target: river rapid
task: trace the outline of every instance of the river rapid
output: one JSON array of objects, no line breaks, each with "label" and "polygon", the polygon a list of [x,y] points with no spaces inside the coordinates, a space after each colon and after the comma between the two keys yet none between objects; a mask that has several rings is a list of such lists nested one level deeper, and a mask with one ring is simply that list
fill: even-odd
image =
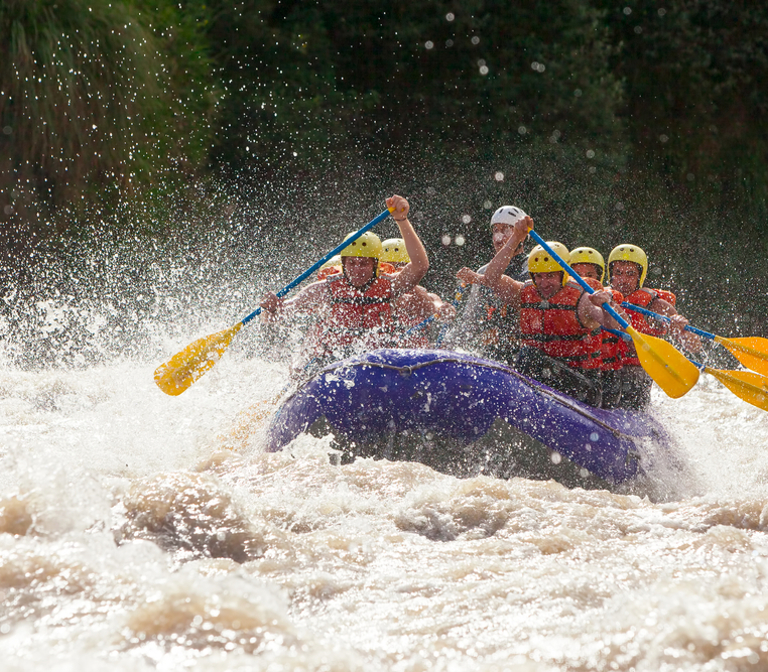
[{"label": "river rapid", "polygon": [[[301,437],[282,453],[265,454],[261,445],[275,399],[288,380],[287,363],[248,347],[258,336],[258,327],[243,331],[221,361],[181,397],[167,397],[153,384],[154,367],[196,337],[219,330],[235,320],[216,316],[169,330],[156,325],[154,345],[89,359],[20,364],[9,355],[0,359],[0,656],[3,671],[288,670],[369,671],[720,670],[768,670],[768,415],[735,397],[709,377],[684,398],[672,401],[655,389],[654,410],[675,438],[685,470],[651,475],[650,481],[622,491],[568,489],[555,482],[480,477],[461,480],[418,464],[363,460],[339,467],[328,459],[329,440]],[[5,349],[13,345],[13,333],[6,333]]]}]

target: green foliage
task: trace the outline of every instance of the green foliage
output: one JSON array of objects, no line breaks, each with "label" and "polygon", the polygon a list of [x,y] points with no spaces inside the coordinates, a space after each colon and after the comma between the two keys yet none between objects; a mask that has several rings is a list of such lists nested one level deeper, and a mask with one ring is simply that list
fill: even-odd
[{"label": "green foliage", "polygon": [[620,154],[621,126],[613,113],[622,98],[619,84],[606,68],[610,49],[598,12],[575,0],[513,3],[473,0],[456,7],[454,2],[434,1],[414,4],[403,0],[355,0],[347,2],[283,3],[266,0],[249,0],[232,4],[219,1],[208,33],[227,93],[215,157],[218,163],[260,174],[286,162],[304,165],[340,147],[368,146],[379,151],[405,144],[454,148],[510,141],[581,142]]},{"label": "green foliage", "polygon": [[[182,14],[169,2],[155,3],[158,19],[131,2],[98,0],[7,0],[0,5],[0,154],[0,219],[14,225],[14,219],[27,223],[27,236],[50,236],[50,218],[54,209],[66,206],[77,211],[92,202],[108,207],[121,197],[130,197],[139,186],[156,183],[169,166],[185,162],[194,169],[207,154],[208,117],[214,104],[206,62],[194,42],[194,30],[186,29],[187,20],[177,21]],[[58,219],[62,228],[69,223]]]},{"label": "green foliage", "polygon": [[[380,193],[383,179],[418,192],[428,174],[445,171],[449,181],[476,185],[475,170],[490,182],[468,197],[474,223],[486,216],[483,202],[525,198],[557,229],[566,219],[596,246],[635,232],[655,251],[678,255],[695,274],[695,250],[723,240],[721,221],[739,221],[741,243],[765,253],[768,191],[768,138],[762,128],[768,101],[768,6],[741,0],[635,0],[618,4],[605,0],[425,0],[415,3],[404,0],[67,0],[7,0],[0,4],[0,239],[17,248],[28,236],[49,237],[53,220],[61,227],[93,226],[158,231],[188,222],[185,211],[204,211],[221,196],[196,187],[211,175],[234,178],[239,187],[271,183],[322,184],[326,175],[356,194]],[[683,221],[695,232],[697,242],[677,245]],[[293,194],[303,208],[323,208],[314,195]],[[491,179],[496,168],[508,175],[503,183]]]},{"label": "green foliage", "polygon": [[768,136],[761,130],[768,107],[768,10],[764,4],[741,0],[671,0],[661,5],[653,0],[639,0],[621,5],[604,0],[609,28],[617,47],[611,69],[624,80],[626,106],[621,112],[629,121],[630,140],[636,156],[634,165],[662,173],[680,191],[716,203],[722,211],[737,209],[764,220],[768,217]]}]

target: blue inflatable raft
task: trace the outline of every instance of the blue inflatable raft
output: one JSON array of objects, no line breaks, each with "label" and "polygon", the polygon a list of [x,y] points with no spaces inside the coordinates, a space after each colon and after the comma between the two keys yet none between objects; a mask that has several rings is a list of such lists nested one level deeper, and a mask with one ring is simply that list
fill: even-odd
[{"label": "blue inflatable raft", "polygon": [[270,423],[266,448],[273,452],[281,449],[303,432],[322,437],[331,433],[344,461],[365,457],[417,461],[458,477],[485,474],[501,477],[553,478],[568,486],[604,487],[634,479],[648,470],[654,454],[670,449],[671,441],[662,426],[648,414],[619,410],[596,409],[528,378],[498,362],[444,350],[383,349],[334,363],[322,370],[285,401]]}]

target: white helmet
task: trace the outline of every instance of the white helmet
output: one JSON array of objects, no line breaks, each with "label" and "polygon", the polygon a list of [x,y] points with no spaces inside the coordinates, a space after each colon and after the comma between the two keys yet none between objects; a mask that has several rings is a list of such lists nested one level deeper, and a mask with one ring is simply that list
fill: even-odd
[{"label": "white helmet", "polygon": [[516,206],[505,205],[497,209],[494,213],[491,219],[491,226],[497,223],[502,223],[508,225],[513,225],[527,216],[525,212]]}]

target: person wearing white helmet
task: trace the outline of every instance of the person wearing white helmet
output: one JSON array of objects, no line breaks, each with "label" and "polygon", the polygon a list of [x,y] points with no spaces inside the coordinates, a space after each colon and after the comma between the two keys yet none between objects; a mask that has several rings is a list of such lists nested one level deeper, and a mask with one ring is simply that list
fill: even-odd
[{"label": "person wearing white helmet", "polygon": [[[519,348],[519,339],[516,330],[509,326],[516,324],[516,316],[508,306],[498,300],[492,290],[480,284],[474,284],[471,288],[467,302],[460,319],[456,320],[457,328],[449,334],[448,339],[454,346],[459,345],[479,350],[489,358],[512,364]],[[494,253],[498,253],[513,233],[516,223],[525,219],[527,215],[521,208],[511,205],[503,205],[493,213],[490,223]],[[525,240],[521,240],[515,250],[505,273],[509,276],[521,281],[527,280],[526,257],[523,253]],[[485,264],[476,271],[480,276],[485,273],[489,264]]]},{"label": "person wearing white helmet", "polygon": [[[515,367],[522,373],[595,406],[601,404],[601,327],[618,328],[616,323],[603,308],[603,304],[612,302],[612,295],[602,288],[590,295],[573,281],[560,263],[539,245],[527,257],[530,279],[524,283],[503,274],[517,247],[527,236],[534,223],[529,216],[516,223],[513,233],[490,263],[483,276],[465,268],[456,275],[465,282],[480,283],[493,289],[500,300],[511,307],[519,317],[519,327],[522,345]],[[568,249],[560,243],[552,241],[548,244],[567,262],[570,256]]]},{"label": "person wearing white helmet", "polygon": [[[495,211],[491,218],[492,242],[496,255],[513,234],[515,226],[518,222],[525,220],[528,216],[523,210],[516,206],[503,205]],[[505,271],[506,275],[522,281],[527,280],[527,256],[523,254],[525,239],[523,239],[514,250],[510,264]],[[484,275],[488,263],[476,271]]]}]

